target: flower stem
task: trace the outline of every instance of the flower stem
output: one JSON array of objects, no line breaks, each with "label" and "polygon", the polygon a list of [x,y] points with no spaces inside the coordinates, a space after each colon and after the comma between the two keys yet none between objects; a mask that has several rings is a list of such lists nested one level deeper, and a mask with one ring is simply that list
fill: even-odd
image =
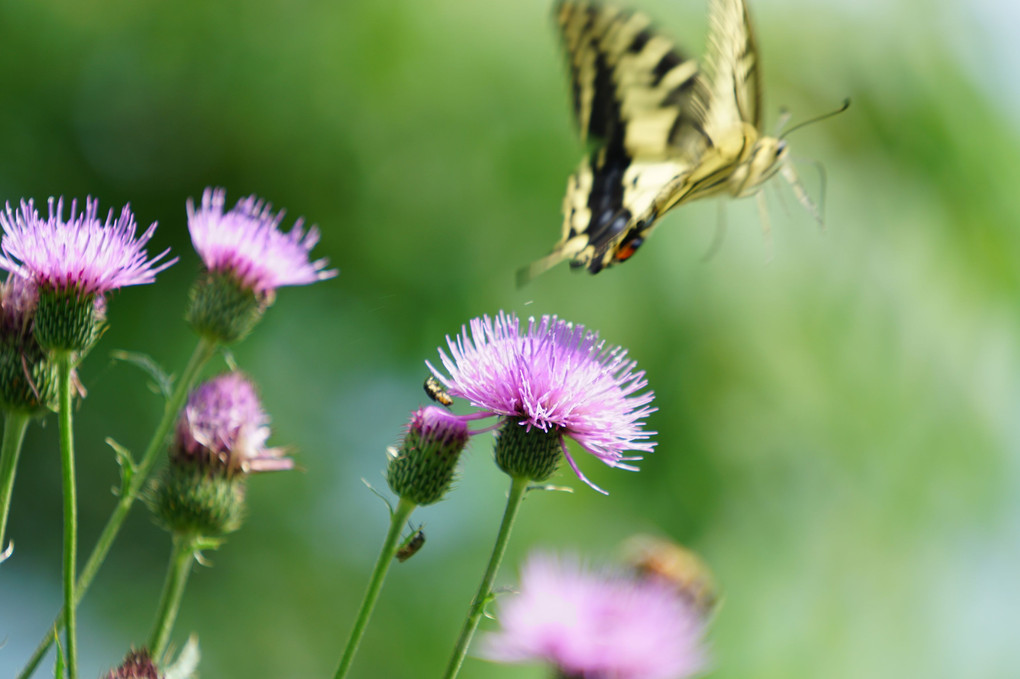
[{"label": "flower stem", "polygon": [[3,438],[0,447],[0,562],[3,562],[8,554],[6,550],[5,533],[17,464],[26,430],[31,418],[27,413],[15,411],[6,411]]},{"label": "flower stem", "polygon": [[444,675],[444,679],[454,679],[458,674],[468,650],[469,645],[482,617],[485,607],[492,598],[492,585],[504,555],[512,527],[530,481],[525,477],[512,477],[507,503],[497,537],[489,563],[479,588],[473,600],[467,617]]},{"label": "flower stem", "polygon": [[402,498],[391,515],[391,523],[383,546],[376,563],[357,618],[352,630],[334,679],[343,679],[349,670],[382,587],[385,577],[397,551],[401,531],[408,518],[417,505]]},{"label": "flower stem", "polygon": [[64,496],[63,505],[63,586],[65,621],[65,648],[68,679],[77,679],[76,606],[75,590],[77,563],[77,508],[72,419],[72,397],[71,374],[73,366],[73,357],[71,351],[57,351],[59,406],[59,432]]},{"label": "flower stem", "polygon": [[177,616],[185,587],[196,552],[195,536],[175,533],[173,537],[173,546],[155,623],[148,647],[151,656],[157,664],[162,664],[160,660],[165,651],[174,624]]},{"label": "flower stem", "polygon": [[[201,338],[184,371],[177,381],[171,394],[165,405],[163,415],[142,457],[131,475],[126,488],[122,488],[118,502],[83,568],[77,584],[77,603],[81,600],[105,559],[123,523],[149,476],[160,452],[192,385],[205,364],[215,354],[217,343]],[[58,614],[50,628],[21,672],[17,675],[17,679],[28,679],[34,672],[65,623],[65,609]]]}]

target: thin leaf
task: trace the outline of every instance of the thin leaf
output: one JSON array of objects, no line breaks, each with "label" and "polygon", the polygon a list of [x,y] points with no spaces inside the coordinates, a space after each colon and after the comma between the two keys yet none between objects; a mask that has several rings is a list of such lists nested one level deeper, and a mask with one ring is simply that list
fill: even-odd
[{"label": "thin leaf", "polygon": [[162,368],[155,360],[146,354],[116,350],[110,353],[112,359],[126,362],[134,365],[144,371],[154,380],[157,392],[161,394],[165,399],[169,399],[173,386],[173,378],[167,373]]},{"label": "thin leaf", "polygon": [[118,443],[110,437],[106,437],[105,442],[114,450],[117,463],[121,471],[121,484],[119,489],[114,489],[114,495],[120,496],[124,489],[128,488],[131,481],[137,470],[137,467],[129,450]]}]

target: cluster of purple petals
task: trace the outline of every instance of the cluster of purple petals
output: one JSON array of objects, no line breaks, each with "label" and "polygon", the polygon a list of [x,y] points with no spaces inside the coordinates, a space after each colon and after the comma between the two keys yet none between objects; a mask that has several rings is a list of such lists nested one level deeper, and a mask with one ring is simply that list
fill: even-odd
[{"label": "cluster of purple petals", "polygon": [[469,439],[469,432],[466,419],[440,407],[434,406],[427,406],[413,412],[408,426],[409,430],[416,432],[422,441],[440,448],[447,448],[454,447],[459,451],[463,449]]},{"label": "cluster of purple petals", "polygon": [[48,218],[42,219],[31,200],[22,201],[18,209],[13,211],[9,203],[0,215],[3,236],[0,245],[0,267],[15,275],[30,279],[40,288],[62,292],[73,291],[80,295],[102,295],[117,288],[154,282],[156,274],[175,263],[177,258],[161,261],[169,249],[150,259],[144,247],[157,229],[155,222],[138,237],[136,220],[127,205],[116,220],[112,209],[104,222],[98,217],[98,200],[86,198],[84,211],[79,212],[76,200],[71,202],[69,219],[64,218],[63,199],[48,200]]},{"label": "cluster of purple petals", "polygon": [[38,290],[32,281],[17,275],[10,274],[5,282],[0,287],[0,323],[4,336],[22,335],[29,330],[38,300]]},{"label": "cluster of purple petals", "polygon": [[178,421],[176,449],[185,459],[201,461],[227,470],[247,473],[293,469],[293,460],[285,457],[280,449],[268,448],[265,444],[270,434],[268,417],[263,410],[254,386],[244,375],[238,372],[229,372],[214,378],[202,384],[193,391]]},{"label": "cluster of purple petals", "polygon": [[225,212],[225,189],[210,189],[205,190],[199,209],[189,199],[187,207],[189,229],[194,247],[208,270],[233,275],[244,285],[259,293],[266,293],[282,286],[307,284],[336,276],[338,271],[326,269],[327,259],[309,260],[310,252],[319,239],[319,232],[314,226],[303,232],[300,218],[287,234],[278,229],[284,213],[273,213],[271,207],[253,195],[239,201],[235,207]]},{"label": "cluster of purple petals", "polygon": [[612,572],[589,569],[576,558],[559,558],[545,553],[530,556],[523,568],[519,593],[499,599],[498,616],[501,629],[483,638],[481,653],[486,659],[512,663],[542,661],[552,664],[565,676],[593,679],[679,679],[696,674],[706,666],[706,653],[703,646],[703,621],[687,600],[668,584]]},{"label": "cluster of purple petals", "polygon": [[545,430],[556,429],[610,466],[635,469],[629,462],[641,456],[624,456],[625,451],[652,452],[655,444],[650,439],[655,432],[643,430],[643,420],[656,409],[650,406],[655,395],[650,391],[641,391],[647,387],[644,371],[635,371],[636,362],[627,359],[627,352],[620,347],[607,345],[596,333],[553,316],[529,319],[527,330],[522,335],[516,315],[500,312],[495,319],[485,317],[473,319],[456,338],[447,338],[449,354],[440,349],[439,354],[449,378],[427,362],[430,369],[452,395],[467,399],[475,406],[497,415],[520,418],[523,424]]}]

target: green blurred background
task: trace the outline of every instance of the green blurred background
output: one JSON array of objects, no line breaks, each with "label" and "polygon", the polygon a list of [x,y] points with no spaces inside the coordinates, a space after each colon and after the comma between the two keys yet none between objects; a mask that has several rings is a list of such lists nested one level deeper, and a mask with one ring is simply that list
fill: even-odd
[{"label": "green blurred background", "polygon": [[[195,342],[181,315],[198,264],[186,232],[185,201],[210,185],[225,186],[230,201],[254,192],[321,227],[318,251],[342,270],[338,279],[283,292],[254,335],[235,348],[236,360],[260,385],[276,428],[272,442],[293,447],[304,471],[253,479],[248,523],[192,575],[174,639],[200,635],[203,677],[282,679],[331,676],[385,529],[386,508],[362,486],[362,476],[381,488],[385,448],[396,441],[411,409],[423,402],[424,361],[470,317],[505,309],[522,315],[557,313],[629,348],[656,390],[658,449],[637,474],[609,469],[581,454],[582,468],[612,494],[603,498],[561,471],[575,494],[536,494],[524,506],[499,583],[511,584],[524,554],[539,545],[611,559],[620,540],[640,530],[670,535],[702,553],[726,591],[711,637],[716,678],[1016,677],[1020,659],[1016,614],[1020,607],[1020,253],[1018,51],[1008,32],[1020,19],[1010,0],[828,3],[754,0],[771,129],[781,105],[803,120],[854,98],[849,112],[792,136],[794,153],[824,162],[829,178],[825,229],[820,231],[780,182],[768,190],[773,237],[764,240],[754,201],[729,202],[722,248],[705,262],[719,222],[712,201],[677,209],[632,262],[594,277],[559,267],[516,292],[512,272],[548,251],[559,234],[562,190],[582,151],[570,119],[564,65],[546,2],[407,1],[381,2],[45,2],[0,4],[0,200],[94,195],[104,209],[130,202],[141,223],[160,222],[153,247],[171,246],[182,260],[151,286],[124,290],[109,301],[110,330],[80,372],[89,393],[77,414],[82,550],[86,555],[112,507],[117,471],[105,436],[140,451],[161,408],[139,370],[107,359],[115,348],[146,352],[178,372]],[[507,487],[483,436],[464,460],[461,479],[446,501],[418,512],[429,539],[421,553],[393,570],[351,676],[413,678],[439,676],[488,555]],[[55,419],[30,430],[15,491],[10,530],[18,549],[0,573],[0,677],[14,675],[59,606],[60,494]],[[81,610],[82,676],[97,676],[148,635],[170,543],[138,505]],[[703,0],[636,2],[694,54],[702,49],[707,22]],[[543,668],[502,667],[469,659],[464,678],[545,678]],[[805,164],[800,171],[816,196],[815,172]]]}]

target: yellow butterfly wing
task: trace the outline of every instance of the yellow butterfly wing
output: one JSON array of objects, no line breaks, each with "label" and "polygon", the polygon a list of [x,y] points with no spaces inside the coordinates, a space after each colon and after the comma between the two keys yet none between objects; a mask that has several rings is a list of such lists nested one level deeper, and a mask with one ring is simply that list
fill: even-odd
[{"label": "yellow butterfly wing", "polygon": [[681,185],[709,144],[706,136],[691,131],[701,127],[709,94],[696,61],[683,56],[672,42],[649,28],[650,22],[646,15],[583,2],[564,1],[558,5],[556,15],[568,56],[574,112],[582,140],[598,145],[569,179],[563,206],[564,218],[561,240],[548,256],[517,273],[520,284],[567,258],[574,268],[585,267],[593,273],[629,257],[652,227],[665,196]]}]

